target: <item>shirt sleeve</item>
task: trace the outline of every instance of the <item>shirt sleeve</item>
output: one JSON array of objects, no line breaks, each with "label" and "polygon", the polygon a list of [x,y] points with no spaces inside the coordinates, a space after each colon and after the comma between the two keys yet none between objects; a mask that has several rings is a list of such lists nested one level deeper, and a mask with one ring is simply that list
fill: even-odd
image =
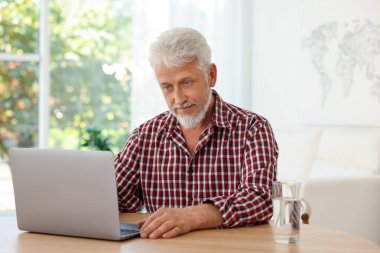
[{"label": "shirt sleeve", "polygon": [[136,212],[140,209],[143,204],[141,193],[140,183],[139,164],[139,138],[138,129],[135,129],[132,134],[129,138],[124,148],[115,158],[116,181],[117,185],[118,196],[119,212]]},{"label": "shirt sleeve", "polygon": [[226,228],[233,227],[250,225],[268,222],[272,216],[272,204],[271,193],[272,183],[276,178],[276,172],[278,153],[278,148],[271,128],[268,122],[261,122],[252,125],[249,130],[246,137],[246,145],[244,149],[244,160],[241,173],[241,177],[237,191],[229,196],[217,196],[206,200],[204,203],[212,203],[218,208],[222,215],[223,219],[222,227]]}]

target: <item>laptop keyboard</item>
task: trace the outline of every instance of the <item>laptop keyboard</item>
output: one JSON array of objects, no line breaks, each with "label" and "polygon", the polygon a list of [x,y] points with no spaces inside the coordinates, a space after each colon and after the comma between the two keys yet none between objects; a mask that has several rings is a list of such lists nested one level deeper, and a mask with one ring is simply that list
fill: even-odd
[{"label": "laptop keyboard", "polygon": [[121,229],[121,235],[126,235],[135,234],[139,232],[138,230],[130,229]]},{"label": "laptop keyboard", "polygon": [[139,229],[138,225],[134,224],[129,224],[123,223],[119,226],[121,226],[120,230],[121,236],[125,236],[138,235],[139,233]]}]

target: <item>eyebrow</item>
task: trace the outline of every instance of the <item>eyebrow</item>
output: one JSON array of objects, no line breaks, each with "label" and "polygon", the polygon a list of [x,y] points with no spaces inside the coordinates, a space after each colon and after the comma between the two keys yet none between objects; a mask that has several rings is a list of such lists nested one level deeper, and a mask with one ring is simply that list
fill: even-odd
[{"label": "eyebrow", "polygon": [[[195,81],[196,79],[196,77],[192,76],[191,73],[186,73],[183,77],[179,78],[179,79],[178,83],[181,83],[188,79]],[[160,86],[167,85],[173,85],[173,84],[169,82],[163,81],[164,82],[159,82]]]}]

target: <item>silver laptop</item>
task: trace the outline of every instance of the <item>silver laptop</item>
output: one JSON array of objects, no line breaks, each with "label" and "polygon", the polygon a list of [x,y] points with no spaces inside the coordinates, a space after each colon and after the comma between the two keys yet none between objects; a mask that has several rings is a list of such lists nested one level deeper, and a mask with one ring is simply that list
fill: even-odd
[{"label": "silver laptop", "polygon": [[119,216],[113,154],[108,151],[81,151],[26,148],[12,148],[9,153],[15,197],[17,221],[20,230],[42,233],[83,237],[111,240],[122,240],[139,236],[139,230],[138,225],[120,223]]}]

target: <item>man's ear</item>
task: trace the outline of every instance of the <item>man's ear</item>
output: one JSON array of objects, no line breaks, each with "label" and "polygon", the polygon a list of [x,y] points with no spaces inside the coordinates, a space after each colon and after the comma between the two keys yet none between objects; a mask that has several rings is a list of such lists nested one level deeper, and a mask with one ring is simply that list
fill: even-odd
[{"label": "man's ear", "polygon": [[214,87],[216,83],[217,79],[217,68],[215,64],[213,62],[211,65],[210,63],[209,71],[209,75],[208,75],[210,87]]}]

